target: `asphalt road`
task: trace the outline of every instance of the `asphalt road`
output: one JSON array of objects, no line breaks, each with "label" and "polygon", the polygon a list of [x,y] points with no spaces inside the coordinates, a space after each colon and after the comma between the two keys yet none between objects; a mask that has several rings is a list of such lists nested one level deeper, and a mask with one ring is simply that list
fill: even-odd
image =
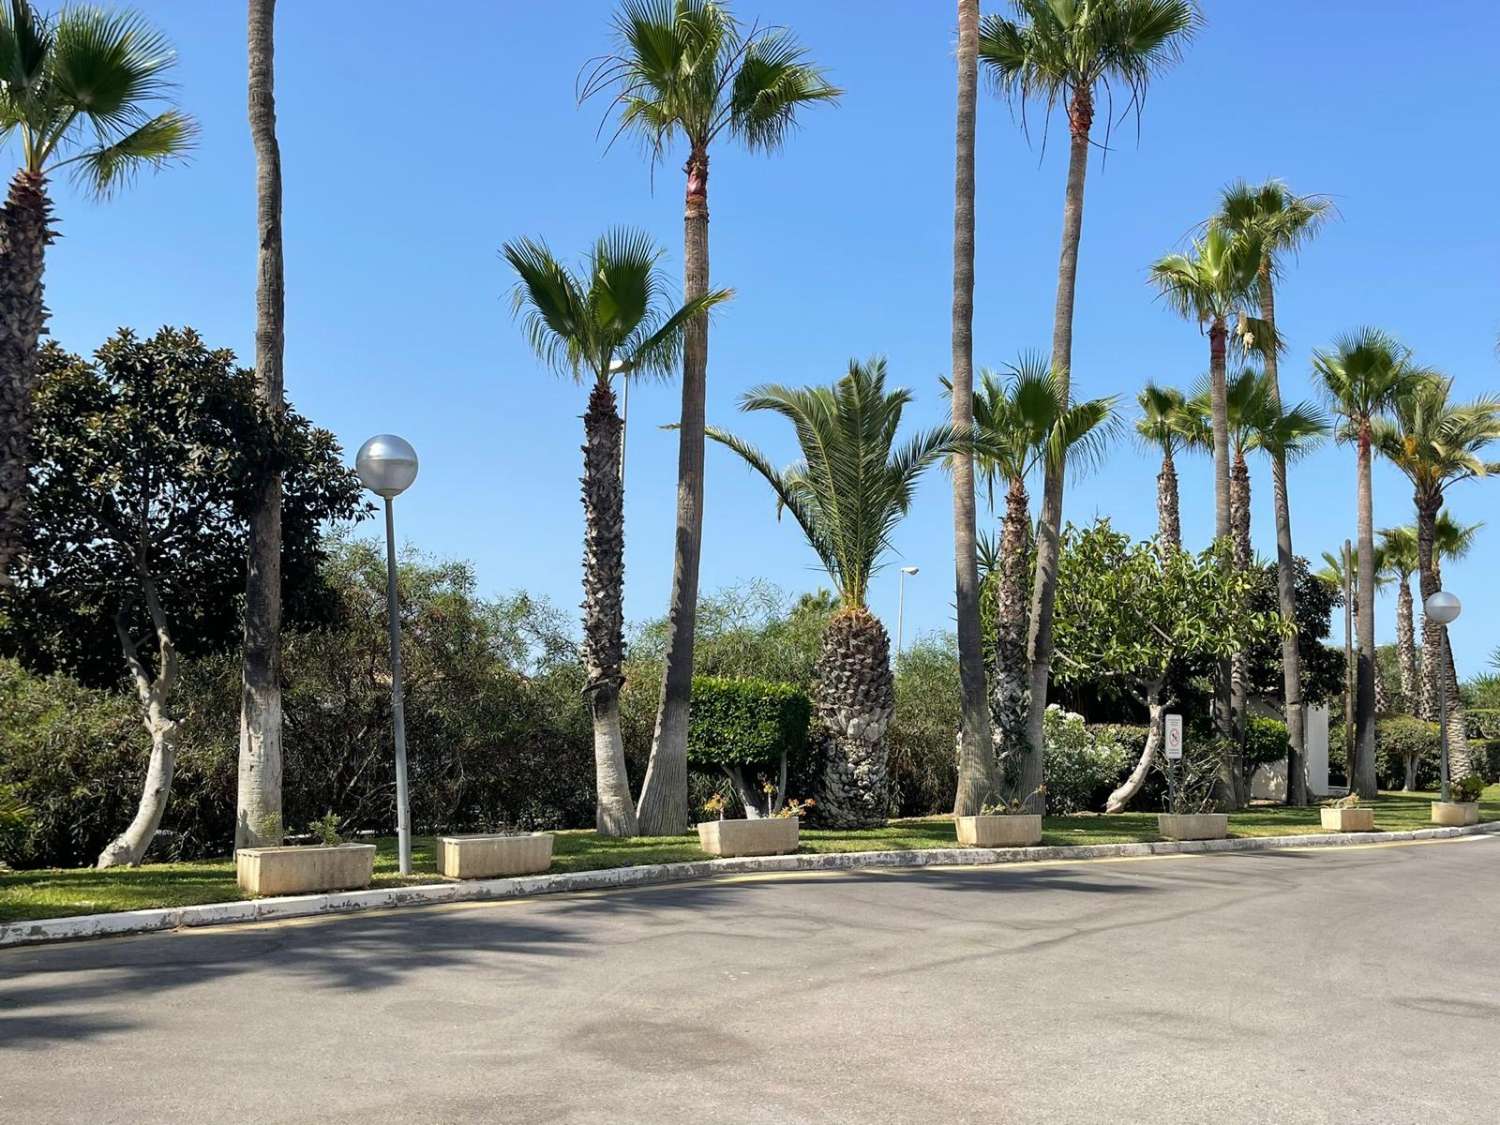
[{"label": "asphalt road", "polygon": [[1467,1122],[1500,1120],[1500,837],[1431,844],[974,869],[830,873],[754,878],[499,904],[481,904],[0,951],[0,1121],[38,1125],[54,1122],[566,1123],[1127,1122]]}]

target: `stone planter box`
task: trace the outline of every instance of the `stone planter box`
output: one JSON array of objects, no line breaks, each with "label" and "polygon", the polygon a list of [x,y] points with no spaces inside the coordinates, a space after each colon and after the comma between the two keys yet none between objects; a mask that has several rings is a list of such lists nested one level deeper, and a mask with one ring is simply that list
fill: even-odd
[{"label": "stone planter box", "polygon": [[1322,829],[1340,832],[1368,832],[1375,831],[1374,808],[1347,808],[1323,807],[1320,811]]},{"label": "stone planter box", "polygon": [[1228,818],[1226,813],[1171,814],[1158,814],[1158,830],[1163,837],[1174,840],[1197,840],[1222,839],[1227,837]]},{"label": "stone planter box", "polygon": [[437,869],[440,875],[454,879],[470,879],[512,876],[547,872],[550,867],[554,838],[552,834],[539,832],[526,834],[470,834],[439,837],[436,842]]},{"label": "stone planter box", "polygon": [[733,819],[701,822],[697,825],[701,849],[712,855],[723,857],[775,855],[795,852],[799,845],[799,817],[792,816],[755,819]]},{"label": "stone planter box", "polygon": [[1479,807],[1477,802],[1448,802],[1436,801],[1431,803],[1431,820],[1433,824],[1444,826],[1465,826],[1477,824],[1479,820]]},{"label": "stone planter box", "polygon": [[989,848],[1034,846],[1040,844],[1042,832],[1042,816],[1034,814],[963,816],[955,818],[957,840],[960,846]]},{"label": "stone planter box", "polygon": [[288,846],[240,849],[235,852],[237,883],[248,894],[260,896],[279,896],[366,888],[372,880],[376,846],[372,844],[345,844],[334,846]]}]

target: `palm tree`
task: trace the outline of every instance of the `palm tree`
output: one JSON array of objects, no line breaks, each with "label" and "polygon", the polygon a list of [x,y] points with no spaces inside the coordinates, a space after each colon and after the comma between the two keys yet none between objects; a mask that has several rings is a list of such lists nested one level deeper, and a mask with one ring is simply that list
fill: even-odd
[{"label": "palm tree", "polygon": [[[760,27],[743,31],[726,4],[711,0],[624,0],[615,18],[617,51],[593,61],[580,89],[582,99],[612,91],[611,108],[618,112],[618,132],[635,132],[645,141],[655,165],[679,139],[687,146],[684,251],[684,296],[689,303],[709,293],[708,188],[710,146],[725,133],[752,150],[777,151],[793,128],[799,108],[836,100],[842,93],[807,62],[803,49],[785,29]],[[669,627],[661,701],[640,804],[641,827],[648,834],[676,834],[688,830],[686,755],[702,530],[704,432],[708,330],[706,318],[688,325],[682,352],[682,388],[674,565],[668,616]]]},{"label": "palm tree", "polygon": [[1136,433],[1142,442],[1161,453],[1161,468],[1157,477],[1158,542],[1164,547],[1181,549],[1179,486],[1175,461],[1176,455],[1186,447],[1189,433],[1184,428],[1186,397],[1179,389],[1148,382],[1136,398],[1142,413],[1136,424]]},{"label": "palm tree", "polygon": [[[1274,179],[1253,187],[1240,180],[1224,189],[1219,213],[1210,221],[1236,236],[1248,236],[1260,240],[1263,253],[1258,267],[1260,316],[1267,344],[1262,350],[1269,395],[1275,405],[1281,402],[1278,368],[1280,338],[1276,326],[1274,284],[1286,254],[1295,252],[1316,234],[1333,210],[1328,198],[1316,195],[1296,196],[1280,181]],[[1272,451],[1273,504],[1277,544],[1278,605],[1282,620],[1294,626],[1283,633],[1282,645],[1285,709],[1289,738],[1287,804],[1306,805],[1305,722],[1302,704],[1301,659],[1296,623],[1295,587],[1296,571],[1291,530],[1285,458]]]},{"label": "palm tree", "polygon": [[[247,556],[235,836],[235,848],[279,846],[282,842],[281,642],[282,477],[274,470],[264,474],[252,514]],[[279,418],[285,411],[283,358],[285,331],[281,166],[275,119],[274,80],[274,0],[252,0],[249,6],[249,119],[257,166],[256,181],[258,244],[256,311],[256,393],[271,414]]]},{"label": "palm tree", "polygon": [[81,187],[102,199],[127,182],[145,165],[158,166],[189,151],[197,129],[191,119],[174,109],[150,113],[168,90],[167,75],[176,60],[169,43],[137,14],[75,5],[47,18],[27,0],[11,0],[0,8],[0,138],[19,138],[21,161],[0,214],[0,587],[9,584],[8,569],[21,543],[37,341],[46,325],[43,285],[45,250],[54,237],[47,177],[67,168]]},{"label": "palm tree", "polygon": [[[1025,113],[1027,105],[1039,101],[1047,117],[1061,105],[1067,114],[1070,140],[1050,365],[1058,374],[1063,400],[1071,399],[1071,359],[1075,293],[1087,166],[1097,91],[1102,88],[1110,98],[1117,87],[1138,114],[1152,78],[1174,63],[1200,26],[1202,14],[1191,0],[1013,0],[1011,17],[992,14],[980,22],[979,58],[997,87]],[[1028,730],[1030,751],[1021,785],[1041,785],[1043,724],[1052,654],[1052,629],[1062,517],[1065,463],[1046,471],[1039,527],[1028,642],[1032,707]]]},{"label": "palm tree", "polygon": [[923,432],[894,449],[901,416],[912,395],[904,389],[885,390],[886,361],[876,358],[865,362],[851,361],[847,375],[831,387],[796,388],[774,385],[753,388],[741,401],[743,411],[773,411],[793,423],[803,460],[779,470],[756,447],[733,435],[711,428],[707,435],[733,450],[769,483],[776,496],[778,514],[790,511],[835,585],[841,605],[826,627],[816,673],[815,709],[825,743],[820,815],[835,827],[865,826],[884,822],[888,803],[885,735],[894,709],[888,633],[865,603],[870,578],[889,549],[891,531],[908,510],[919,473],[956,445],[951,426]]},{"label": "palm tree", "polygon": [[1373,798],[1377,792],[1374,732],[1375,713],[1374,602],[1376,571],[1372,506],[1372,455],[1375,422],[1423,377],[1414,364],[1409,350],[1378,329],[1364,328],[1336,339],[1333,349],[1315,351],[1312,365],[1335,411],[1344,419],[1339,439],[1357,444],[1358,569],[1356,618],[1358,629],[1358,647],[1355,751],[1351,788],[1363,798]]},{"label": "palm tree", "polygon": [[[995,790],[995,759],[991,745],[981,635],[973,454],[964,448],[951,457],[954,511],[956,616],[961,698],[961,720],[958,741],[958,775],[954,805],[954,816],[976,815]],[[973,425],[973,310],[975,235],[975,127],[977,103],[978,0],[958,0],[957,98],[952,335],[952,425],[957,433],[969,434]]]},{"label": "palm tree", "polygon": [[[993,511],[996,482],[1007,488],[997,556],[995,676],[990,689],[990,707],[997,757],[1008,776],[1015,777],[1026,758],[1027,690],[1026,646],[1027,624],[1026,583],[1031,523],[1026,482],[1034,470],[1059,459],[1098,461],[1112,433],[1113,396],[1070,405],[1062,396],[1060,380],[1042,356],[1028,356],[1010,368],[1008,383],[989,370],[982,373],[980,390],[973,395],[974,443],[977,463]],[[1023,797],[1035,790],[1018,785],[1012,787]]]},{"label": "palm tree", "polygon": [[526,238],[505,244],[502,253],[518,276],[512,303],[535,353],[552,368],[577,380],[593,377],[585,420],[583,492],[585,514],[583,651],[594,730],[598,832],[606,836],[636,835],[638,820],[627,782],[618,700],[623,683],[623,490],[619,472],[622,426],[610,377],[667,374],[679,358],[686,326],[730,295],[723,291],[703,294],[667,314],[662,307],[666,281],[657,267],[661,254],[642,231],[613,230],[596,241],[576,274],[558,261],[544,243]]},{"label": "palm tree", "polygon": [[[1500,396],[1484,396],[1467,403],[1450,402],[1452,380],[1430,375],[1397,399],[1390,419],[1377,419],[1374,428],[1374,444],[1413,484],[1418,536],[1420,591],[1423,602],[1441,587],[1439,557],[1436,547],[1437,523],[1448,489],[1456,483],[1500,472],[1500,461],[1485,461],[1484,454],[1491,443],[1500,442]],[[1436,719],[1438,675],[1449,677],[1449,728],[1450,760],[1455,776],[1461,777],[1471,770],[1458,695],[1456,670],[1446,643],[1446,628],[1423,616],[1420,715],[1429,720]]]}]

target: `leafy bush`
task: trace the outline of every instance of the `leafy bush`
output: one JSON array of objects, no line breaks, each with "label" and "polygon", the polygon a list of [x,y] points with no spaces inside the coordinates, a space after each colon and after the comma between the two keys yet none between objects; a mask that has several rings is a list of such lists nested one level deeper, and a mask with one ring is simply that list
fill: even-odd
[{"label": "leafy bush", "polygon": [[1466,710],[1464,714],[1466,736],[1471,739],[1500,739],[1500,708],[1475,707]]},{"label": "leafy bush", "polygon": [[776,765],[783,758],[799,754],[805,746],[812,705],[806,693],[793,685],[746,677],[697,676],[693,679],[691,716],[688,737],[688,758],[690,765],[705,768]]},{"label": "leafy bush", "polygon": [[1285,722],[1271,717],[1249,716],[1246,723],[1245,768],[1247,775],[1261,765],[1286,762],[1290,744],[1288,730]]},{"label": "leafy bush", "polygon": [[1478,801],[1485,787],[1484,779],[1472,774],[1462,778],[1450,781],[1450,792],[1451,800],[1455,802],[1471,802]]},{"label": "leafy bush", "polygon": [[1438,724],[1425,722],[1414,717],[1393,715],[1379,718],[1376,723],[1377,781],[1383,789],[1413,788],[1426,789],[1437,786],[1440,769],[1440,735]]},{"label": "leafy bush", "polygon": [[0,870],[7,869],[7,857],[18,852],[30,828],[33,812],[22,802],[14,786],[0,785]]},{"label": "leafy bush", "polygon": [[1115,786],[1132,763],[1132,749],[1128,744],[1110,735],[1096,735],[1090,731],[1081,715],[1065,711],[1055,704],[1049,705],[1043,719],[1044,733],[1044,772],[1047,811],[1054,814],[1067,814],[1101,806],[1109,791]]},{"label": "leafy bush", "polygon": [[1500,783],[1500,738],[1493,739],[1477,739],[1469,742],[1469,751],[1471,762],[1476,772],[1488,784]]},{"label": "leafy bush", "polygon": [[888,774],[892,790],[891,811],[892,816],[919,816],[951,809],[957,781],[956,740],[961,706],[956,649],[952,637],[934,635],[911,643],[894,661],[895,712],[888,733]]}]

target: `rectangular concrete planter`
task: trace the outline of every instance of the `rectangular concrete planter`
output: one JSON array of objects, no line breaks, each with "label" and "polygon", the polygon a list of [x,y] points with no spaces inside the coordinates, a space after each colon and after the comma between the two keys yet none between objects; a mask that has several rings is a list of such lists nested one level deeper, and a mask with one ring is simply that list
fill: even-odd
[{"label": "rectangular concrete planter", "polygon": [[799,845],[799,818],[794,816],[756,819],[713,820],[699,823],[697,827],[702,850],[712,855],[724,857],[777,855],[795,852]]},{"label": "rectangular concrete planter", "polygon": [[439,837],[436,842],[437,869],[441,876],[456,879],[489,878],[544,873],[550,868],[554,839],[551,833],[537,833],[524,834],[470,834]]},{"label": "rectangular concrete planter", "polygon": [[237,882],[241,889],[250,895],[277,896],[366,888],[372,880],[376,847],[372,844],[345,844],[334,846],[291,846],[239,849],[235,853]]},{"label": "rectangular concrete planter", "polygon": [[961,846],[990,848],[1032,846],[1041,843],[1042,817],[1034,814],[963,816],[955,818],[957,840]]},{"label": "rectangular concrete planter", "polygon": [[1375,830],[1374,817],[1374,808],[1349,808],[1323,807],[1320,811],[1322,827],[1326,830],[1345,832],[1369,832]]},{"label": "rectangular concrete planter", "polygon": [[1227,813],[1173,814],[1158,814],[1158,830],[1163,837],[1173,840],[1197,840],[1222,839],[1227,837]]},{"label": "rectangular concrete planter", "polygon": [[1479,818],[1479,807],[1477,802],[1448,802],[1436,801],[1431,803],[1431,820],[1434,825],[1458,827],[1478,824]]}]

